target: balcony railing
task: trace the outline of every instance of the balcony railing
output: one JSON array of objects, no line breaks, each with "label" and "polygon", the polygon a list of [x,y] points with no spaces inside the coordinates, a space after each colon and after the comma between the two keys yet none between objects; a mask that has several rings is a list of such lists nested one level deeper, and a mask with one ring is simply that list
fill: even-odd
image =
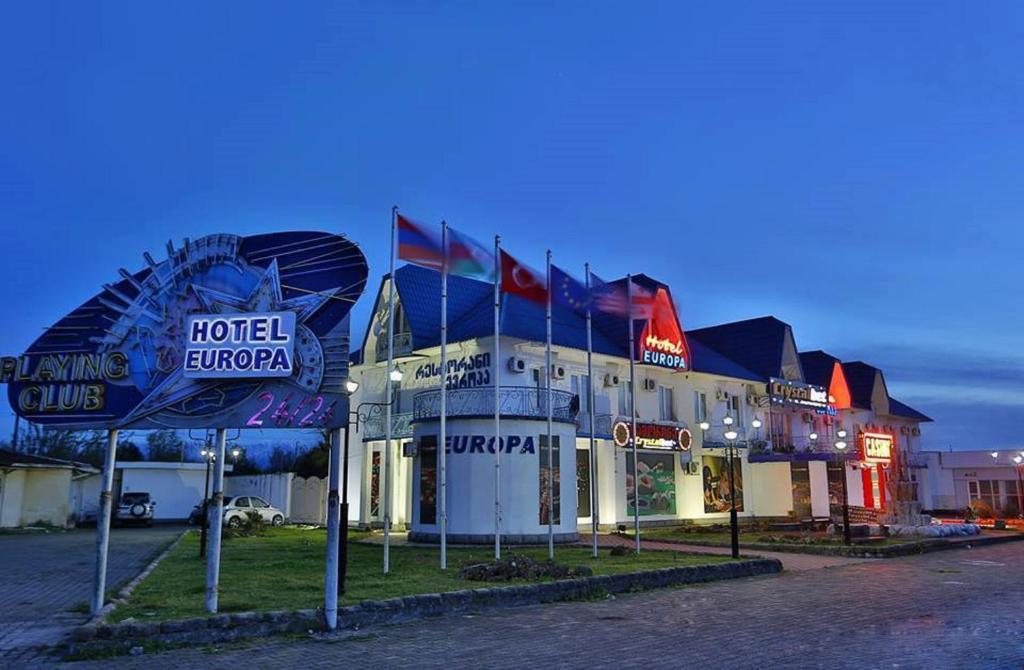
[{"label": "balcony railing", "polygon": [[[393,349],[393,355],[400,356],[410,354],[413,349],[412,336],[410,332],[395,333],[393,339],[394,344]],[[377,361],[385,360],[387,356],[387,335],[384,334],[376,340],[375,352]]]},{"label": "balcony railing", "polygon": [[[386,416],[384,408],[375,405],[367,416],[362,419],[362,437],[363,441],[385,439]],[[411,422],[413,416],[411,412],[393,413],[391,417],[392,433],[392,439],[402,439],[414,437]]]},{"label": "balcony railing", "polygon": [[[505,418],[546,419],[548,411],[547,390],[530,387],[501,387],[500,392],[499,414]],[[446,403],[446,417],[485,418],[494,416],[494,387],[473,387],[475,388],[448,389]],[[417,393],[414,398],[413,422],[440,418],[441,390],[437,389]],[[565,391],[551,390],[551,400],[553,420],[563,423],[575,423],[577,419],[573,400],[575,395]]]}]

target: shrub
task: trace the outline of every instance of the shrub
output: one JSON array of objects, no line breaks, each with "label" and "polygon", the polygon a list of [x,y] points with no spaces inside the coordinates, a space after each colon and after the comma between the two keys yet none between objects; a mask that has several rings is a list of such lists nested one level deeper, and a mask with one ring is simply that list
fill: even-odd
[{"label": "shrub", "polygon": [[978,500],[970,502],[970,509],[976,517],[974,518],[993,518],[996,516],[996,512],[990,504],[984,501]]},{"label": "shrub", "polygon": [[249,537],[262,535],[266,529],[267,525],[260,514],[253,511],[248,511],[237,527],[232,528],[227,524],[223,525],[222,535],[225,539],[229,539],[233,537]]},{"label": "shrub", "polygon": [[579,566],[572,568],[566,565],[550,561],[538,561],[524,555],[511,555],[503,559],[468,565],[460,569],[460,577],[472,581],[509,581],[523,579],[533,581],[547,579],[562,579],[593,575],[592,570],[586,566]]}]

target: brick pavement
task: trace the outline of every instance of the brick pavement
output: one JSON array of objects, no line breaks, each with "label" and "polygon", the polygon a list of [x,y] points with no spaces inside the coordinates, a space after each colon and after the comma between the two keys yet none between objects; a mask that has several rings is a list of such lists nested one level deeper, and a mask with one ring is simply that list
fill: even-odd
[{"label": "brick pavement", "polygon": [[[70,531],[41,534],[0,534],[0,573],[2,580],[0,591],[0,667],[26,663],[40,656],[39,647],[60,643],[69,629],[84,622],[88,617],[86,612],[69,610],[88,603],[91,596],[95,559],[95,528],[84,528]],[[118,528],[112,530],[108,569],[108,589],[114,589],[138,574],[155,554],[181,533],[182,527],[158,526],[152,528]]]},{"label": "brick pavement", "polygon": [[880,561],[863,561],[822,570],[791,571],[781,576],[726,581],[679,589],[626,595],[614,599],[487,611],[475,615],[442,617],[399,625],[372,628],[329,640],[270,639],[216,649],[185,649],[100,662],[67,664],[73,670],[108,667],[135,668],[180,668],[184,667],[259,668],[437,668],[626,668],[867,668],[1024,668],[1024,545],[1015,543]]}]

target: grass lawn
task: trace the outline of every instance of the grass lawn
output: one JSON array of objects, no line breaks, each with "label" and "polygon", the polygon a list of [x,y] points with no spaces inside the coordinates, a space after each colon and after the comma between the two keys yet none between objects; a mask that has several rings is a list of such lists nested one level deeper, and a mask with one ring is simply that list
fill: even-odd
[{"label": "grass lawn", "polygon": [[[326,533],[325,529],[270,528],[260,537],[237,537],[225,541],[222,546],[219,609],[221,613],[312,608],[323,605]],[[439,568],[439,550],[435,547],[391,546],[391,574],[381,573],[383,548],[379,545],[349,544],[348,592],[341,601],[344,606],[366,599],[380,599],[413,594],[499,586],[503,583],[466,582],[457,575],[463,565],[486,561],[493,557],[493,547],[449,548],[449,569],[443,573]],[[205,560],[198,558],[198,533],[189,533],[168,557],[137,587],[129,603],[116,609],[109,619],[115,622],[130,618],[153,621],[206,615],[203,606],[205,590]],[[572,566],[587,565],[597,575],[728,561],[728,557],[660,551],[614,557],[605,548],[597,559],[592,558],[589,546],[556,547],[556,561]],[[547,557],[547,547],[505,549],[507,553],[525,554],[538,559]]]}]

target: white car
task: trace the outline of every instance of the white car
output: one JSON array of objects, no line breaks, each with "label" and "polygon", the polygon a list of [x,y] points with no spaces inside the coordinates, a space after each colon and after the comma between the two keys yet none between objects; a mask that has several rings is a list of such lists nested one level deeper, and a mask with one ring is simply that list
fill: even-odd
[{"label": "white car", "polygon": [[240,496],[225,500],[224,521],[230,527],[234,528],[240,526],[245,520],[248,513],[253,512],[258,513],[266,523],[276,526],[284,525],[285,518],[282,511],[272,506],[261,498],[254,496]]}]

